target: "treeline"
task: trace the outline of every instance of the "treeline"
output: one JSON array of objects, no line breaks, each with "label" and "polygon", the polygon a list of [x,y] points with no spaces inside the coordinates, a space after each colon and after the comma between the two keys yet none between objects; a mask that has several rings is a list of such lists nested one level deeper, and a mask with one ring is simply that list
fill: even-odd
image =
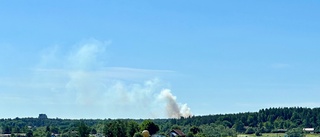
[{"label": "treeline", "polygon": [[320,108],[312,108],[293,107],[291,108],[276,108],[262,109],[257,112],[252,112],[232,114],[209,115],[207,116],[196,116],[189,118],[172,119],[162,120],[156,120],[157,122],[165,124],[166,123],[170,123],[180,125],[182,126],[187,125],[192,125],[199,126],[205,124],[209,124],[214,123],[219,125],[223,125],[227,127],[232,127],[237,124],[241,124],[247,127],[264,127],[270,130],[275,129],[284,129],[295,128],[299,127],[308,128],[312,127],[315,128],[320,126]]},{"label": "treeline", "polygon": [[34,136],[42,136],[52,134],[58,134],[61,136],[78,136],[82,133],[88,136],[91,134],[100,134],[106,136],[124,136],[132,137],[137,133],[141,133],[142,130],[148,128],[145,124],[147,120],[149,126],[153,124],[153,128],[149,129],[153,134],[155,133],[165,135],[169,133],[171,129],[180,129],[189,136],[235,136],[239,133],[244,133],[261,135],[261,133],[282,132],[290,133],[294,131],[301,131],[297,129],[308,128],[315,128],[315,132],[320,132],[320,108],[310,108],[294,107],[288,108],[274,108],[262,109],[257,112],[251,112],[232,114],[206,115],[207,116],[195,116],[187,118],[173,119],[158,119],[148,120],[120,119],[116,120],[110,119],[84,119],[80,120],[64,119],[51,119],[42,115],[37,118],[26,118],[4,119],[0,119],[1,133],[5,134],[28,133]]},{"label": "treeline", "polygon": [[[173,125],[178,125],[182,127],[192,126],[215,125],[219,125],[228,128],[234,129],[238,133],[247,133],[251,134],[257,132],[257,134],[261,133],[282,132],[286,132],[292,129],[298,128],[302,130],[302,128],[315,128],[315,132],[320,132],[320,108],[312,108],[293,107],[289,108],[285,107],[283,108],[274,108],[262,109],[257,112],[251,112],[232,114],[206,115],[208,116],[196,116],[188,118],[172,119],[160,119],[155,121],[161,125],[162,129],[167,129]],[[185,132],[188,130],[184,130]]]}]

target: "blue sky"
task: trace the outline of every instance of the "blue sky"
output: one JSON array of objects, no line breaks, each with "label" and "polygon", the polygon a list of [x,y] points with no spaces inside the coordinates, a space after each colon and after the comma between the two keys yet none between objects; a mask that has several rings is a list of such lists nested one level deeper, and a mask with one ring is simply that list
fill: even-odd
[{"label": "blue sky", "polygon": [[[299,106],[306,107],[316,107],[320,106],[319,94],[320,86],[320,58],[319,54],[320,48],[320,20],[319,1],[250,1],[181,1],[105,1],[99,0],[93,1],[81,0],[57,1],[13,0],[15,1],[0,1],[0,98],[1,118],[26,117],[35,117],[40,113],[46,113],[48,117],[73,118],[156,118],[175,117],[167,112],[173,108],[177,108],[179,113],[187,112],[196,115],[218,114],[257,111],[262,108]],[[170,109],[170,103],[176,105]]]}]

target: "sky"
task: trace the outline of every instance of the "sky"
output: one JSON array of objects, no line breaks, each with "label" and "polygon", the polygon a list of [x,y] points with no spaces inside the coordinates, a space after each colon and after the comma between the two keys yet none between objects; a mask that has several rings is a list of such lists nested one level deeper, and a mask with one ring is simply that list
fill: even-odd
[{"label": "sky", "polygon": [[320,1],[312,0],[307,1],[291,0],[278,1],[274,0],[262,1],[247,0],[215,1],[208,0],[194,1],[188,0],[136,1],[70,0],[66,1],[58,0],[39,1],[35,0],[0,1],[0,98],[1,118],[36,117],[43,112],[50,118],[70,118],[74,119],[85,118],[167,118],[194,115],[222,114],[244,112],[254,112],[264,108],[277,107],[320,107],[320,84],[320,24]]}]

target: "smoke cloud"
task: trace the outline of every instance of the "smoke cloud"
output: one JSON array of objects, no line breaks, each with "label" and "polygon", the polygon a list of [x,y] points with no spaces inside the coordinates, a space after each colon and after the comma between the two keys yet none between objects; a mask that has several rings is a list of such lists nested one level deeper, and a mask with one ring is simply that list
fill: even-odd
[{"label": "smoke cloud", "polygon": [[171,93],[170,89],[165,89],[161,91],[158,97],[159,99],[164,100],[166,104],[166,108],[167,116],[171,118],[189,117],[193,115],[192,114],[189,107],[188,108],[187,104],[180,105],[176,100],[177,97],[175,96]]},{"label": "smoke cloud", "polygon": [[[164,70],[150,70],[129,68],[113,67],[106,66],[107,47],[111,42],[102,42],[92,39],[74,46],[71,50],[67,51],[63,49],[64,53],[59,52],[59,48],[54,48],[54,51],[49,54],[44,55],[43,59],[37,69],[35,69],[40,77],[37,83],[44,84],[41,80],[46,79],[54,84],[48,84],[48,89],[52,90],[51,97],[55,97],[53,102],[56,104],[63,102],[74,106],[69,109],[65,109],[67,113],[73,114],[74,112],[78,112],[82,115],[78,117],[96,117],[104,118],[108,117],[121,118],[160,118],[167,117],[174,118],[187,117],[191,116],[190,108],[185,104],[177,103],[177,97],[172,94],[170,89],[166,89],[168,84],[162,81],[157,76],[163,74],[172,73],[172,71]],[[52,68],[52,66],[58,66],[58,68]],[[61,103],[60,106],[66,106]],[[95,113],[98,115],[93,115]]]}]

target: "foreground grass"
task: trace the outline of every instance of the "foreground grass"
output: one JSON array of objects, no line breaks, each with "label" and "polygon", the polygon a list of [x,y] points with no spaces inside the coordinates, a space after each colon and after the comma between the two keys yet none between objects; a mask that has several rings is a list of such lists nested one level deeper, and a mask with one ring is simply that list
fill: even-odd
[{"label": "foreground grass", "polygon": [[306,137],[320,137],[320,134],[307,134]]},{"label": "foreground grass", "polygon": [[[277,133],[279,134],[275,133],[263,133],[265,134],[261,134],[263,135],[258,137],[261,137],[287,137],[285,133]],[[257,136],[254,135],[256,134],[240,134],[236,136],[239,137],[257,137]],[[320,134],[307,134],[303,137],[320,137]]]},{"label": "foreground grass", "polygon": [[[285,137],[286,134],[284,133],[263,133],[262,136],[258,136],[261,137]],[[256,134],[240,134],[236,136],[239,137],[258,137],[254,135]]]}]

